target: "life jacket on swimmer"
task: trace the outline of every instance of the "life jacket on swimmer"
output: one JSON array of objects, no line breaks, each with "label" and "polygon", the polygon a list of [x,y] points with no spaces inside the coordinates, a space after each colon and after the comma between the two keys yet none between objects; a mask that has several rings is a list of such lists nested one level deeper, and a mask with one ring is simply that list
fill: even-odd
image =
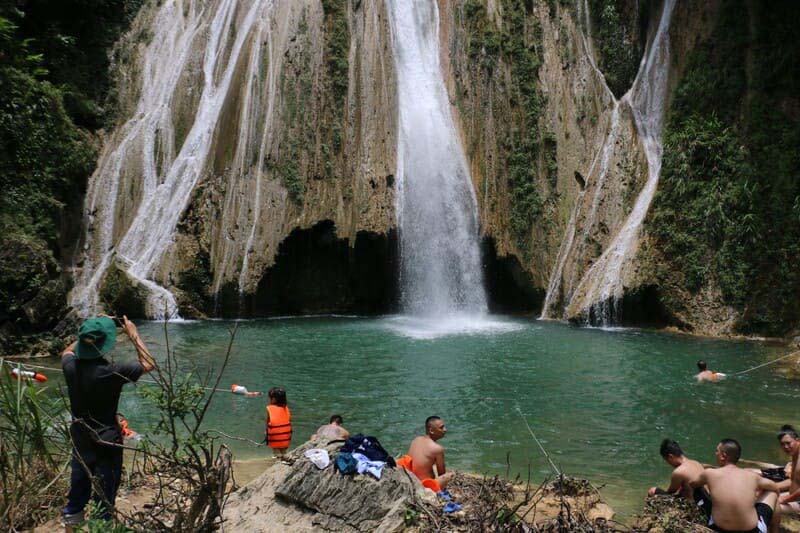
[{"label": "life jacket on swimmer", "polygon": [[292,435],[291,416],[288,406],[267,405],[267,409],[269,416],[269,421],[267,427],[267,443],[271,448],[280,449],[288,448],[290,444]]}]

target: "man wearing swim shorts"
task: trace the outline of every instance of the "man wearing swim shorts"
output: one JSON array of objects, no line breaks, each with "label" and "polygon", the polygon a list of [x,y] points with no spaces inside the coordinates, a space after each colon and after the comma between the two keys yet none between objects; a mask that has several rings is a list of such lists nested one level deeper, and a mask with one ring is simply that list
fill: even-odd
[{"label": "man wearing swim shorts", "polygon": [[721,468],[707,469],[691,485],[697,488],[707,485],[710,493],[710,500],[706,508],[710,515],[708,526],[715,531],[765,533],[769,530],[777,532],[780,520],[780,511],[775,512],[779,491],[777,484],[748,470],[739,468],[736,464],[741,456],[741,445],[733,439],[723,439],[716,447],[716,459]]},{"label": "man wearing swim shorts", "polygon": [[791,454],[791,473],[789,491],[781,494],[779,499],[780,509],[782,513],[796,515],[800,514],[800,469],[798,469],[798,458],[800,455],[800,439],[797,438],[797,433],[789,426],[790,431],[782,431],[788,427],[782,428],[781,444],[782,448]]}]

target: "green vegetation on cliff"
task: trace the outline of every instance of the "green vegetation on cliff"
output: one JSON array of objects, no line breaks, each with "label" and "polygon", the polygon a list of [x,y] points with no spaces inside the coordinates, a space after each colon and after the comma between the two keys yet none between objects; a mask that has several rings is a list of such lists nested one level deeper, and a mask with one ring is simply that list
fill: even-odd
[{"label": "green vegetation on cliff", "polygon": [[[538,73],[541,62],[541,26],[531,4],[510,0],[502,0],[499,12],[503,15],[499,26],[489,18],[483,0],[466,0],[461,8],[469,33],[468,54],[470,60],[482,70],[481,77],[498,85],[498,92],[510,93],[511,105],[515,112],[503,129],[506,133],[501,146],[505,154],[506,177],[511,199],[509,229],[519,249],[526,255],[530,253],[531,229],[542,210],[544,201],[537,180],[543,156],[547,175],[552,181],[557,174],[557,163],[555,159],[555,136],[543,135],[540,119],[543,106],[543,98],[539,86]],[[510,75],[511,87],[504,87],[504,77],[493,72],[500,67],[507,68]],[[503,117],[503,109],[492,109],[493,117]]]},{"label": "green vegetation on cliff", "polygon": [[593,25],[592,32],[597,45],[598,65],[602,72],[610,89],[619,98],[630,88],[637,73],[641,52],[634,36],[636,17],[630,14],[642,15],[627,0],[590,0],[590,11]]},{"label": "green vegetation on cliff", "polygon": [[348,21],[348,0],[322,0],[323,16],[322,28],[323,69],[318,73],[311,52],[316,44],[311,41],[306,12],[298,28],[298,34],[286,56],[286,63],[294,66],[293,72],[283,71],[281,79],[281,91],[285,99],[285,123],[281,130],[281,146],[278,161],[268,163],[283,183],[292,201],[298,206],[303,206],[308,179],[331,179],[338,178],[342,166],[344,142],[346,100],[349,84],[349,59],[350,35]]},{"label": "green vegetation on cliff", "polygon": [[736,1],[723,4],[712,36],[694,52],[675,96],[666,128],[662,176],[647,227],[669,263],[660,273],[662,283],[678,283],[692,294],[707,286],[719,287],[724,303],[737,309],[743,316],[736,327],[740,332],[783,336],[800,321],[800,270],[796,267],[800,261],[800,78],[800,46],[794,21],[800,20],[800,5],[784,2],[765,5]]},{"label": "green vegetation on cliff", "polygon": [[54,325],[66,305],[66,285],[61,279],[61,265],[80,225],[80,209],[85,184],[95,165],[96,149],[91,132],[107,121],[103,105],[109,86],[107,51],[141,4],[141,0],[48,1],[32,0],[23,3],[0,0],[0,186],[3,192],[0,196],[0,247],[3,251],[0,266],[0,351],[24,350],[27,336]]}]

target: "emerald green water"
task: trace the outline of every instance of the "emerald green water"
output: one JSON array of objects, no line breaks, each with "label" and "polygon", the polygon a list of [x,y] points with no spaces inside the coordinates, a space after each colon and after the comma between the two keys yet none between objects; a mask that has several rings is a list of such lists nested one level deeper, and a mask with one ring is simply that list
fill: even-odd
[{"label": "emerald green water", "polygon": [[[722,341],[640,330],[609,331],[571,327],[567,324],[501,317],[483,333],[459,333],[457,320],[452,334],[439,337],[400,317],[376,318],[319,317],[240,322],[233,355],[222,384],[227,388],[234,382],[258,391],[281,385],[287,392],[295,429],[294,445],[304,442],[333,413],[342,413],[349,431],[376,435],[391,453],[404,454],[411,439],[421,432],[425,417],[433,413],[443,417],[449,430],[444,440],[448,467],[478,473],[505,474],[508,453],[512,476],[519,472],[525,479],[529,463],[536,481],[549,474],[548,465],[522,421],[518,407],[559,467],[567,474],[586,477],[601,486],[606,500],[622,515],[639,512],[647,486],[665,484],[670,470],[657,453],[662,437],[678,439],[689,456],[712,463],[715,442],[729,435],[742,441],[745,457],[781,461],[774,434],[781,423],[795,423],[797,385],[768,367],[718,384],[694,383],[695,360],[705,358],[712,369],[733,373],[782,355],[786,351],[763,343]],[[170,342],[188,369],[192,363],[204,369],[220,363],[232,321],[170,323]],[[246,398],[225,393],[214,400],[208,426],[258,441],[262,439],[265,398]],[[145,434],[154,417],[137,394],[125,394],[120,406],[136,429]],[[143,323],[139,329],[155,354],[164,352],[163,324]],[[239,458],[267,455],[268,450],[233,441],[231,445]],[[127,341],[117,349],[118,357],[134,357]]]}]

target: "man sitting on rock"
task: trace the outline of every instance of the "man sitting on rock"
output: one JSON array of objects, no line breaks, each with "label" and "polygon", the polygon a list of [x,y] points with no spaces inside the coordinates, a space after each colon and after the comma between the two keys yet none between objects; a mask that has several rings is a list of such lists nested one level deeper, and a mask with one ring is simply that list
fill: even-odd
[{"label": "man sitting on rock", "polygon": [[397,465],[413,472],[421,481],[424,486],[435,491],[445,490],[454,473],[445,471],[444,449],[437,441],[444,437],[447,431],[443,420],[438,416],[429,416],[425,422],[426,435],[415,437],[410,446],[408,453],[397,461]]},{"label": "man sitting on rock", "polygon": [[686,457],[678,443],[670,439],[664,439],[661,444],[660,453],[664,460],[674,468],[670,480],[670,484],[666,490],[655,487],[650,488],[647,496],[653,496],[657,494],[677,494],[687,499],[701,504],[707,496],[702,488],[692,489],[691,483],[699,478],[705,468],[697,461]]},{"label": "man sitting on rock", "polygon": [[777,484],[745,469],[741,469],[736,465],[741,455],[741,445],[733,439],[724,439],[717,445],[716,454],[719,469],[706,469],[691,485],[696,488],[707,485],[710,493],[710,500],[705,508],[711,517],[708,526],[716,531],[734,531],[760,533],[766,533],[769,529],[777,532],[780,519],[780,511],[775,512],[778,495],[780,490]]},{"label": "man sitting on rock", "polygon": [[315,434],[310,438],[313,440],[322,437],[332,440],[346,440],[350,435],[348,431],[342,426],[343,422],[342,416],[334,413],[329,420],[329,424],[324,425],[319,427]]}]

